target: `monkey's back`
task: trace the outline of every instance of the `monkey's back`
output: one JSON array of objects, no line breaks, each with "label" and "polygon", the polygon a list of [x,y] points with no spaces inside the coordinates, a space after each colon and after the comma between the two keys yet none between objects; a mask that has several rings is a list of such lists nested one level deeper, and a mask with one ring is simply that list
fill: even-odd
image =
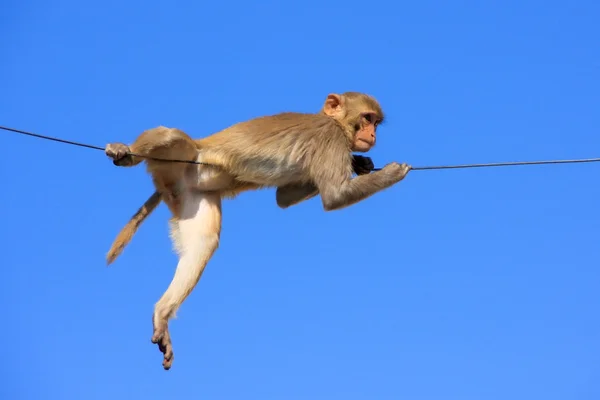
[{"label": "monkey's back", "polygon": [[238,180],[273,186],[279,186],[292,183],[309,181],[308,171],[318,153],[319,148],[333,142],[347,146],[349,155],[351,142],[347,134],[337,122],[326,115],[297,113],[292,112],[257,118],[236,124],[197,142],[200,149],[199,161],[224,165]]}]

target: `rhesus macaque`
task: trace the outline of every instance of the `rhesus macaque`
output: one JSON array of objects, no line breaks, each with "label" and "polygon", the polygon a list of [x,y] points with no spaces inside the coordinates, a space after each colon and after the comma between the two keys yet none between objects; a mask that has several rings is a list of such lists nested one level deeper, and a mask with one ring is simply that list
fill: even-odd
[{"label": "rhesus macaque", "polygon": [[[194,140],[179,129],[159,127],[145,131],[129,146],[121,143],[113,143],[106,146],[106,153],[117,166],[133,166],[145,161],[154,183],[156,191],[137,212],[118,236],[106,257],[109,264],[116,259],[142,222],[161,201],[165,201],[172,214],[170,222],[172,240],[179,259],[174,278],[154,309],[152,342],[157,344],[164,356],[163,367],[169,370],[173,361],[173,351],[167,323],[197,284],[209,260],[219,245],[221,225],[221,201],[223,197],[232,197],[243,191],[276,186],[276,202],[283,209],[319,194],[325,211],[341,209],[360,201],[404,179],[411,167],[406,164],[390,163],[377,172],[369,173],[374,167],[368,157],[353,156],[351,152],[367,152],[376,144],[376,128],[385,119],[381,107],[373,97],[355,92],[328,95],[320,113],[282,113],[241,122],[205,138]],[[172,159],[194,161],[204,164],[177,163],[153,159]],[[352,177],[354,171],[358,176]]]}]

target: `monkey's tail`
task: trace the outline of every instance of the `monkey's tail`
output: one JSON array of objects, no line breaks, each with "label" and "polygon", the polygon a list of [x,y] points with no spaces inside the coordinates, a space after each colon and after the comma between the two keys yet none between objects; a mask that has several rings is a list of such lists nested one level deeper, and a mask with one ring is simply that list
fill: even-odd
[{"label": "monkey's tail", "polygon": [[131,240],[136,231],[147,216],[151,214],[156,207],[160,204],[162,196],[159,192],[155,191],[138,210],[119,233],[113,243],[106,256],[107,265],[109,265],[120,255],[124,248]]}]

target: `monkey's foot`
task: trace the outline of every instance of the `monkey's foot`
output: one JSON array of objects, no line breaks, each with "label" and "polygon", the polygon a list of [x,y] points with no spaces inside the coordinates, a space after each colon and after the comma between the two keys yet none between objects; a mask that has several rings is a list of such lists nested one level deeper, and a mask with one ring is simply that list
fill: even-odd
[{"label": "monkey's foot", "polygon": [[113,159],[113,164],[119,166],[129,166],[134,162],[130,154],[129,156],[130,151],[129,147],[122,143],[111,143],[105,146],[105,154],[109,157]]},{"label": "monkey's foot", "polygon": [[168,320],[153,316],[154,333],[151,340],[153,344],[157,344],[160,351],[163,353],[164,357],[162,365],[165,370],[169,370],[171,368],[174,357],[173,349],[171,340],[168,328]]}]

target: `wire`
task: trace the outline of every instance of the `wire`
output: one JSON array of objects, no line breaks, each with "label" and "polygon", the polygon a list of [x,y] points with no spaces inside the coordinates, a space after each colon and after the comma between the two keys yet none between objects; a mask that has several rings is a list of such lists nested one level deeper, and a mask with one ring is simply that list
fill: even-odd
[{"label": "wire", "polygon": [[[536,161],[505,162],[493,163],[468,164],[450,165],[411,167],[412,171],[427,170],[460,169],[473,168],[514,166],[533,165],[564,164],[583,163],[600,162],[600,158],[588,158],[586,159],[552,160]],[[38,134],[3,126],[0,126],[0,129],[38,138],[97,150],[104,151],[106,148],[87,144]],[[132,153],[127,154],[129,155],[144,158],[156,161],[174,162],[195,164],[202,165],[212,165],[212,164],[188,160],[166,159],[148,157]],[[378,171],[382,168],[376,168],[372,171]]]},{"label": "wire", "polygon": [[[508,162],[473,164],[449,165],[427,166],[415,167],[411,167],[411,170],[432,170],[455,169],[473,168],[492,167],[512,166],[533,165],[561,164],[582,163],[600,162],[600,158],[589,158],[585,159],[556,160],[534,161]],[[381,170],[381,168],[375,168],[373,171]]]},{"label": "wire", "polygon": [[104,150],[104,148],[87,144],[76,142],[66,140],[37,134],[16,129],[2,126],[0,126],[0,129],[15,132],[21,134],[35,137],[48,140],[59,142],[67,144],[94,149],[99,150]]}]

